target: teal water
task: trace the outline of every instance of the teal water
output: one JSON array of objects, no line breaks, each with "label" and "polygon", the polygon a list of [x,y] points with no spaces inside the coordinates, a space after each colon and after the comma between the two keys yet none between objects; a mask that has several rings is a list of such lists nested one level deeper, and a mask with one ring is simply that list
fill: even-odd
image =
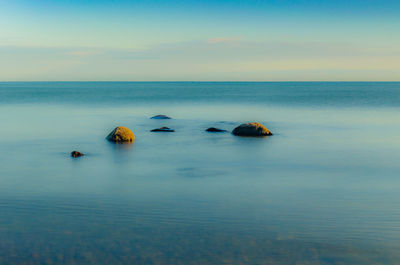
[{"label": "teal water", "polygon": [[[65,82],[33,83],[0,83],[0,239],[0,264],[400,264],[400,133],[400,83],[193,83]],[[266,138],[239,138],[228,133],[218,134],[205,133],[205,129],[212,126],[229,130],[246,121],[261,121],[276,135]],[[113,145],[104,140],[105,136],[118,124],[132,129],[137,139],[133,145]],[[150,129],[164,126],[176,129],[175,133],[151,133]],[[88,155],[78,159],[68,157],[71,150],[80,150]],[[173,120],[152,120],[148,118],[157,114],[168,114]]]}]

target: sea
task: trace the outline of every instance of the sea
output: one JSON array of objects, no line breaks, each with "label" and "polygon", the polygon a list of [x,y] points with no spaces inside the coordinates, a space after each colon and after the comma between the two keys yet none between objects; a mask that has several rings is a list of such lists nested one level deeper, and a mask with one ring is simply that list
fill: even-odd
[{"label": "sea", "polygon": [[[1,82],[0,91],[0,264],[125,264],[351,264],[400,264],[400,82]],[[275,135],[260,138],[238,137],[230,133],[236,126],[248,122],[261,122]],[[104,139],[117,125],[132,129],[136,139],[133,144],[113,144]],[[174,129],[171,133],[149,131],[164,126]],[[204,130],[210,127],[225,129],[226,133],[211,133]],[[169,120],[149,119],[158,113],[170,116]],[[85,153],[84,157],[72,158],[69,154],[75,150]]]}]

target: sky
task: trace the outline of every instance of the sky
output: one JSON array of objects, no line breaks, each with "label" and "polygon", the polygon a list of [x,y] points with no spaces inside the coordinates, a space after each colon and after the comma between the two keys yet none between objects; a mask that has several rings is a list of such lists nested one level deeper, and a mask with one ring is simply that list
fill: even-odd
[{"label": "sky", "polygon": [[243,1],[207,0],[203,1],[159,0],[136,1],[118,0],[0,0],[0,81],[400,81],[400,1],[388,0],[251,0]]}]

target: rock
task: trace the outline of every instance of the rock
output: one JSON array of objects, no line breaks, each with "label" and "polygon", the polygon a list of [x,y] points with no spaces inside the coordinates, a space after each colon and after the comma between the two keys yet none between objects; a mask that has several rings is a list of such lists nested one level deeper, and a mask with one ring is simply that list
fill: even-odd
[{"label": "rock", "polygon": [[158,115],[151,117],[151,119],[171,119],[171,118],[165,115]]},{"label": "rock", "polygon": [[241,125],[235,128],[232,132],[232,134],[239,136],[250,136],[254,137],[259,136],[269,136],[273,134],[262,124],[256,122],[252,122],[252,123],[241,124]]},{"label": "rock", "polygon": [[176,131],[167,127],[162,127],[160,128],[159,128],[151,130],[151,132],[174,132]]},{"label": "rock", "polygon": [[135,137],[133,133],[129,128],[121,126],[117,126],[106,138],[108,140],[114,142],[119,142],[117,143],[126,142],[134,142],[135,138]]},{"label": "rock", "polygon": [[216,128],[212,127],[209,128],[204,131],[211,132],[226,132],[226,130]]},{"label": "rock", "polygon": [[73,158],[84,156],[84,154],[78,151],[75,151],[71,152],[71,157],[75,157]]}]

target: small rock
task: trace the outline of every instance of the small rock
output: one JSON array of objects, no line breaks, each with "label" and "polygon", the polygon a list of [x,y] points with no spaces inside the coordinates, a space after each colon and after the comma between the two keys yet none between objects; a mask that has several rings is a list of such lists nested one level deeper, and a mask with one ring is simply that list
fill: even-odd
[{"label": "small rock", "polygon": [[151,117],[151,119],[171,119],[171,118],[165,115],[158,115]]},{"label": "small rock", "polygon": [[151,130],[151,132],[174,132],[176,131],[167,127],[162,127],[160,128],[159,128]]},{"label": "small rock", "polygon": [[232,132],[232,134],[239,136],[249,136],[253,137],[262,136],[269,136],[273,134],[262,124],[256,122],[252,122],[252,123],[241,124],[241,125],[235,128]]},{"label": "small rock", "polygon": [[211,132],[226,132],[226,130],[216,128],[212,127],[209,128],[204,131]]},{"label": "small rock", "polygon": [[129,128],[121,126],[117,126],[106,138],[108,140],[114,142],[119,142],[117,143],[126,142],[134,142],[135,138],[135,137],[133,133]]},{"label": "small rock", "polygon": [[75,151],[71,152],[71,157],[75,157],[73,158],[84,156],[84,154],[78,151]]}]

